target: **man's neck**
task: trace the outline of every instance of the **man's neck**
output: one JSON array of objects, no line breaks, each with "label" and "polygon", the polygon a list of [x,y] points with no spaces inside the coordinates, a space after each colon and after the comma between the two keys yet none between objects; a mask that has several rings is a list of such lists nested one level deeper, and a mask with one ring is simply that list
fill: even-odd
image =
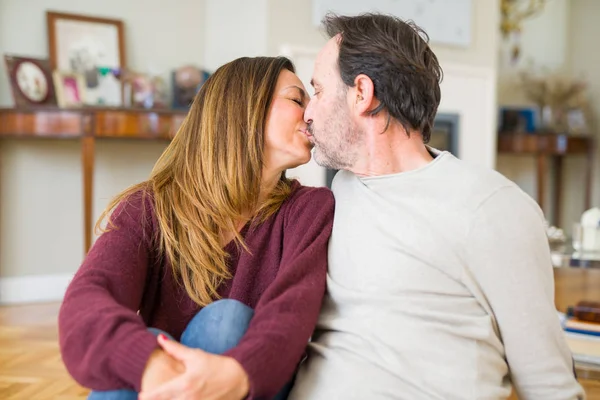
[{"label": "man's neck", "polygon": [[361,159],[350,170],[356,174],[362,176],[376,176],[392,174],[410,171],[423,167],[430,163],[433,159],[418,132],[412,132],[408,137],[402,128],[396,125],[391,125],[385,133],[370,136],[364,144],[364,148]]}]

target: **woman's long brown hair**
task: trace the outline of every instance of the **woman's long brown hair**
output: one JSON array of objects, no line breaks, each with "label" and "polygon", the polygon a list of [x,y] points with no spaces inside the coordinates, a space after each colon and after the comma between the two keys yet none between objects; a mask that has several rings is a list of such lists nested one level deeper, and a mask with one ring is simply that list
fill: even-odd
[{"label": "woman's long brown hair", "polygon": [[[154,213],[159,224],[159,251],[170,260],[173,270],[193,300],[203,306],[218,298],[218,289],[222,281],[231,277],[227,264],[227,254],[221,241],[225,235],[233,235],[235,243],[244,247],[244,243],[238,231],[239,224],[246,221],[250,212],[256,222],[263,221],[275,213],[292,191],[291,181],[283,174],[271,195],[259,205],[259,197],[263,165],[264,133],[268,112],[280,72],[284,69],[294,72],[294,66],[287,58],[258,57],[237,59],[219,68],[202,86],[177,134],[156,163],[148,180],[128,188],[113,199],[99,219],[97,228],[116,206],[138,191],[152,196],[154,207]],[[110,217],[106,229],[113,228]]]}]

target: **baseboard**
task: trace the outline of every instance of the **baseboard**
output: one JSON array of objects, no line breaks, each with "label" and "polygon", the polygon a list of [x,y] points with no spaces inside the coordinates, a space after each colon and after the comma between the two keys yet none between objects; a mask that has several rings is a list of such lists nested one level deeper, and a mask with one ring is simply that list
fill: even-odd
[{"label": "baseboard", "polygon": [[66,289],[74,274],[57,274],[55,275],[38,275],[18,277],[10,277],[0,278],[0,304],[17,304],[41,302],[60,301],[63,299]]}]

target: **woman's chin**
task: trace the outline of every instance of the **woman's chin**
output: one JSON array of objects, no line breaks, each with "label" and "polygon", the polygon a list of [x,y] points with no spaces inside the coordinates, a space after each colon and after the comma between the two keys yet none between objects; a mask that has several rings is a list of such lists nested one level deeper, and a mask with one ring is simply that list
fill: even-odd
[{"label": "woman's chin", "polygon": [[311,159],[312,153],[310,152],[308,152],[305,157],[299,158],[293,162],[290,163],[288,168],[286,169],[291,169],[296,168],[303,165],[307,164]]},{"label": "woman's chin", "polygon": [[308,151],[306,155],[302,160],[300,165],[303,165],[309,163],[312,157],[312,152],[310,151]]}]

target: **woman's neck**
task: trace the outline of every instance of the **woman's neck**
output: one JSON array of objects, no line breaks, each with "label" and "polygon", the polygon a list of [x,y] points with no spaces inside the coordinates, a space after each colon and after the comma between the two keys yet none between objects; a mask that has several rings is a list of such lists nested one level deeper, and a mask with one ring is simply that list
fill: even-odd
[{"label": "woman's neck", "polygon": [[261,205],[269,196],[272,193],[280,179],[282,172],[281,170],[270,170],[264,167],[262,175],[260,191],[258,201]]},{"label": "woman's neck", "polygon": [[[258,201],[258,205],[259,205],[265,202],[273,191],[281,177],[282,171],[270,171],[265,169],[263,171]],[[254,218],[258,210],[256,208],[252,210],[247,210],[242,213],[242,219],[235,222],[235,230],[239,233],[249,221]],[[235,236],[233,232],[228,232],[221,235],[221,244],[224,246],[232,240]]]}]

